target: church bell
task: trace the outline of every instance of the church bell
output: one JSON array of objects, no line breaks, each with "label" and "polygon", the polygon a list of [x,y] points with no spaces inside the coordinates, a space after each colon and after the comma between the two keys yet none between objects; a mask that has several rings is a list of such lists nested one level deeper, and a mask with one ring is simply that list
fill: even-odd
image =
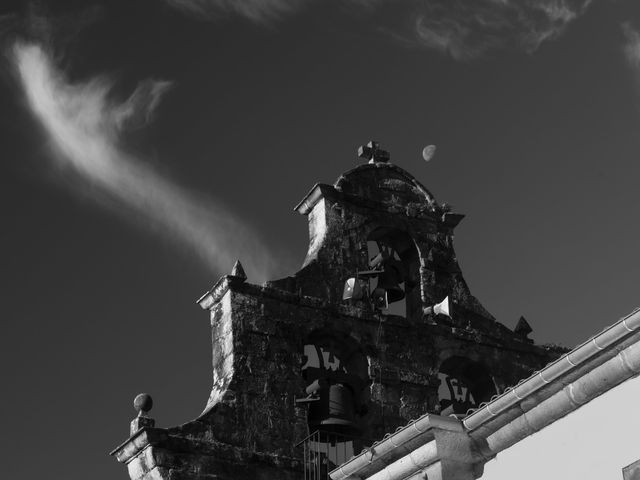
[{"label": "church bell", "polygon": [[402,263],[392,258],[387,258],[382,263],[383,270],[378,276],[378,282],[376,287],[372,293],[372,297],[376,299],[380,298],[383,299],[386,292],[386,300],[389,304],[401,300],[405,297],[405,293],[399,284],[404,281],[402,273]]},{"label": "church bell", "polygon": [[310,404],[309,415],[309,424],[310,428],[323,432],[353,435],[359,435],[361,431],[355,420],[355,407],[353,390],[348,386],[342,383],[334,383],[323,389],[320,393],[320,401]]}]

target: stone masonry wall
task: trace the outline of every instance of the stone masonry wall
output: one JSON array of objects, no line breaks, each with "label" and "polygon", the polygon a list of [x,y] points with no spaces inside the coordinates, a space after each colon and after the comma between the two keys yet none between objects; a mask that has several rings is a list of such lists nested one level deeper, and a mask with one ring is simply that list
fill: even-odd
[{"label": "stone masonry wall", "polygon": [[[363,164],[340,177],[334,186],[318,184],[296,209],[309,218],[309,248],[302,270],[291,276],[259,286],[247,283],[244,276],[225,276],[215,285],[201,305],[209,310],[212,336],[212,390],[203,413],[193,421],[168,429],[144,428],[114,451],[120,461],[127,463],[132,480],[253,479],[301,479],[303,470],[303,449],[298,445],[310,432],[310,410],[319,398],[309,393],[311,371],[322,377],[323,368],[338,383],[355,378],[347,396],[344,388],[338,403],[353,403],[353,423],[366,445],[427,412],[441,414],[443,373],[454,379],[449,391],[463,388],[456,376],[466,377],[475,402],[485,401],[555,359],[562,351],[542,348],[496,321],[470,292],[462,276],[453,247],[453,229],[463,217],[438,204],[430,193],[408,173],[392,164]],[[376,307],[367,295],[350,301],[342,298],[345,280],[371,268],[371,241],[394,249],[402,266],[406,311],[404,316],[388,314]],[[426,315],[426,308],[448,297],[451,301],[451,317]],[[317,352],[323,366],[309,366],[312,352]]]}]

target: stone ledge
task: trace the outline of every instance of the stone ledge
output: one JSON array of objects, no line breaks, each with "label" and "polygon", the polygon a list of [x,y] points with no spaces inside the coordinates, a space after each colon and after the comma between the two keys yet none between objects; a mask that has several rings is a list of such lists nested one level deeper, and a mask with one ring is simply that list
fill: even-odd
[{"label": "stone ledge", "polygon": [[166,441],[168,437],[165,429],[147,427],[140,430],[108,454],[114,456],[121,463],[126,463],[150,445],[157,445]]},{"label": "stone ledge", "polygon": [[109,454],[116,457],[118,461],[127,465],[130,477],[134,480],[161,480],[188,477],[192,475],[196,478],[206,478],[210,475],[214,478],[236,478],[235,473],[239,468],[247,473],[271,469],[281,470],[290,474],[287,478],[298,477],[302,470],[302,465],[299,459],[271,453],[250,451],[243,448],[215,441],[200,441],[190,437],[170,434],[172,429],[144,428],[116,448]]}]

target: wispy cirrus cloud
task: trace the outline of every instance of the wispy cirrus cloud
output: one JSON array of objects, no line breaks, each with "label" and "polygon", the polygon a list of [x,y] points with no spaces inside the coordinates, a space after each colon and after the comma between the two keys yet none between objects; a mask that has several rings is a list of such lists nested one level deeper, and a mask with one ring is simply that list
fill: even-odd
[{"label": "wispy cirrus cloud", "polygon": [[529,53],[535,52],[543,42],[555,39],[562,34],[568,25],[586,11],[592,0],[475,0],[471,2],[460,0],[432,0],[423,3],[424,8],[416,13],[415,27],[418,41],[429,47],[448,53],[457,60],[464,60],[479,57],[494,49],[515,49]]},{"label": "wispy cirrus cloud", "polygon": [[626,40],[626,42],[623,48],[625,55],[630,66],[636,70],[636,72],[640,72],[640,32],[632,27],[632,25],[627,22],[622,24],[622,30]]},{"label": "wispy cirrus cloud", "polygon": [[[593,0],[404,0],[400,2],[392,0],[341,0],[337,3],[373,17],[376,27],[409,45],[425,47],[449,54],[457,60],[467,60],[480,57],[491,51],[501,49],[512,49],[532,53],[544,42],[552,40],[561,35],[569,25],[586,11]],[[257,23],[269,23],[285,16],[316,0],[164,0],[170,5],[192,13],[214,16],[233,14],[243,16]]]},{"label": "wispy cirrus cloud", "polygon": [[631,71],[632,78],[634,82],[636,98],[635,99],[636,107],[640,109],[640,104],[638,104],[638,100],[640,97],[640,31],[629,22],[625,22],[621,24],[622,32],[626,42],[621,46]]},{"label": "wispy cirrus cloud", "polygon": [[231,266],[229,262],[239,257],[250,267],[248,271],[254,279],[265,280],[270,277],[273,267],[278,261],[250,227],[218,202],[182,187],[158,171],[141,157],[128,152],[124,145],[124,133],[132,128],[139,128],[151,121],[162,97],[171,86],[170,82],[150,79],[143,81],[127,99],[120,101],[114,100],[112,80],[105,76],[94,77],[84,82],[71,83],[56,65],[47,49],[40,44],[19,42],[14,44],[12,55],[13,64],[29,108],[48,136],[52,157],[67,175],[76,174],[79,181],[73,184],[85,193],[88,189],[97,204],[111,208],[121,215],[176,240],[178,244],[195,253],[218,274]]},{"label": "wispy cirrus cloud", "polygon": [[214,18],[228,14],[236,14],[247,18],[257,23],[269,23],[279,19],[286,15],[294,12],[305,4],[310,3],[311,0],[165,0],[167,4],[180,10],[187,13],[206,18]]}]

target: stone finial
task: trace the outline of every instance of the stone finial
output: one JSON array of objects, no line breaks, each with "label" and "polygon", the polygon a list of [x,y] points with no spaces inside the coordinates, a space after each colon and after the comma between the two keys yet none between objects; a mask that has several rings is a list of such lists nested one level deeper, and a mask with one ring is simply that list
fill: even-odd
[{"label": "stone finial", "polygon": [[239,260],[237,260],[234,265],[233,267],[230,275],[239,278],[243,280],[247,280],[247,276],[242,265]]},{"label": "stone finial", "polygon": [[145,393],[141,393],[135,397],[134,402],[134,408],[139,412],[137,416],[145,416],[151,410],[153,406],[153,402],[152,398],[149,394]]},{"label": "stone finial", "polygon": [[534,330],[532,328],[523,316],[521,316],[516,325],[514,329],[514,333],[518,334],[527,340],[530,340],[526,337]]},{"label": "stone finial", "polygon": [[137,417],[132,420],[130,427],[130,435],[132,436],[140,430],[147,427],[152,428],[155,424],[155,420],[151,418],[147,415],[153,406],[153,401],[151,396],[146,393],[141,393],[135,397],[133,404],[138,413]]},{"label": "stone finial", "polygon": [[390,160],[390,156],[389,152],[384,150],[380,148],[379,143],[374,141],[369,141],[367,145],[358,147],[358,156],[365,159],[369,160],[369,163],[385,163]]}]

